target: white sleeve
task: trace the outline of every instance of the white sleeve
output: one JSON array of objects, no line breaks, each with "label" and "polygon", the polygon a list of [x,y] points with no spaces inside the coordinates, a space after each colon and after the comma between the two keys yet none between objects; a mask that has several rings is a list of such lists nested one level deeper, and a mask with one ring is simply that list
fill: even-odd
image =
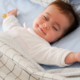
[{"label": "white sleeve", "polygon": [[20,24],[18,22],[17,18],[15,16],[11,15],[12,16],[9,16],[3,20],[3,31],[13,30],[16,29],[21,28]]},{"label": "white sleeve", "polygon": [[63,49],[55,47],[48,47],[45,46],[41,47],[36,50],[37,52],[32,54],[34,60],[39,63],[41,64],[52,65],[56,65],[61,67],[68,66],[70,65],[66,64],[65,63],[65,57],[72,51],[66,50],[68,49]]}]

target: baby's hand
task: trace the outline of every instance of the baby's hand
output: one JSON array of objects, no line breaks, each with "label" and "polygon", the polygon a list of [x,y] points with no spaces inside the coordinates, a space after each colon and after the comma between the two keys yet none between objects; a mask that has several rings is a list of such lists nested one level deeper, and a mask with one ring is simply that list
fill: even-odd
[{"label": "baby's hand", "polygon": [[79,63],[80,61],[80,52],[76,52],[75,54],[75,58]]},{"label": "baby's hand", "polygon": [[9,11],[7,15],[7,17],[11,15],[17,16],[17,11],[19,10],[15,9],[10,11]]}]

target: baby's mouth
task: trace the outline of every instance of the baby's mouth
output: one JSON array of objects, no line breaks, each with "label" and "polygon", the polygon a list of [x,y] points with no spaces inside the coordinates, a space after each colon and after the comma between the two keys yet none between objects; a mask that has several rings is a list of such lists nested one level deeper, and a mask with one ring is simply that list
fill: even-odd
[{"label": "baby's mouth", "polygon": [[40,25],[39,26],[39,27],[42,33],[44,33],[46,36],[46,34],[43,29],[42,29]]}]

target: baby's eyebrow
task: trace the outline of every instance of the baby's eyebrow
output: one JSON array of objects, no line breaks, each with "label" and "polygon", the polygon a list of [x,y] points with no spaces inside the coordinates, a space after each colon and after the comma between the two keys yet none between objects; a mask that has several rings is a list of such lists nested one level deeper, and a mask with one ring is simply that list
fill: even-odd
[{"label": "baby's eyebrow", "polygon": [[44,13],[49,14],[47,15],[52,16],[47,12]]}]

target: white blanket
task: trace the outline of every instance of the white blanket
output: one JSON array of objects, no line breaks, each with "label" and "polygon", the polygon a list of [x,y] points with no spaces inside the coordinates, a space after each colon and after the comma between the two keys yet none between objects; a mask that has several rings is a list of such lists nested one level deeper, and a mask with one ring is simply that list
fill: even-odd
[{"label": "white blanket", "polygon": [[[22,54],[19,52],[18,52],[17,48],[16,50],[12,48],[12,47],[5,43],[9,41],[7,38],[6,42],[3,37],[2,39],[2,34],[0,31],[0,40],[1,38],[0,43],[0,80],[80,80],[80,68],[70,68],[66,69],[68,68],[62,69],[58,69],[46,71],[42,68],[32,59],[27,55],[26,56]],[[15,42],[13,41],[12,41],[13,43]]]}]

